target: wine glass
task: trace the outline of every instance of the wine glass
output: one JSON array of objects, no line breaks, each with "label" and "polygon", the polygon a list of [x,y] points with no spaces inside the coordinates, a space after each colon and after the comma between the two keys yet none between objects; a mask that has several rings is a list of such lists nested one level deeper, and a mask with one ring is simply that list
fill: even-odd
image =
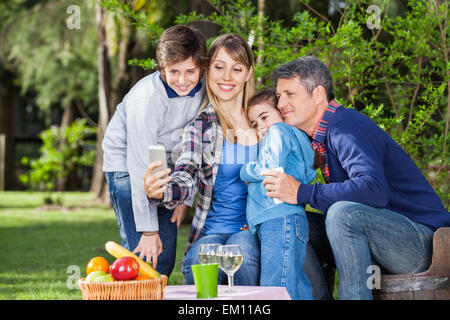
[{"label": "wine glass", "polygon": [[234,292],[237,291],[233,289],[234,283],[234,274],[240,267],[243,261],[243,255],[241,249],[239,245],[220,245],[217,250],[217,255],[220,268],[227,274],[228,278],[228,288],[227,292]]},{"label": "wine glass", "polygon": [[218,247],[222,244],[217,243],[213,243],[211,244],[201,244],[199,248],[198,255],[198,259],[200,264],[203,264],[218,263],[217,255],[217,251]]}]

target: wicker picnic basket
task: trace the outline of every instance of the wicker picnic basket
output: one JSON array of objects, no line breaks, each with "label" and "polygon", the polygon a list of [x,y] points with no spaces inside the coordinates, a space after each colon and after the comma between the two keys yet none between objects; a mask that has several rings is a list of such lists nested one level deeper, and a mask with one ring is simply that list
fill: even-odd
[{"label": "wicker picnic basket", "polygon": [[84,277],[78,280],[78,284],[81,290],[83,300],[162,300],[164,297],[164,291],[168,281],[168,277],[162,274],[161,277],[156,279],[137,280],[129,281],[99,282],[86,281]]}]

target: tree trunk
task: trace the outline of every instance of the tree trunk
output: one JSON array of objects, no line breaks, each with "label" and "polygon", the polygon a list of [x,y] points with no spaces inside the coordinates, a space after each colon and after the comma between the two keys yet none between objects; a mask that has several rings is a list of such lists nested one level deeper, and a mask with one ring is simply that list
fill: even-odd
[{"label": "tree trunk", "polygon": [[[67,141],[62,137],[62,133],[65,127],[68,127],[73,121],[73,112],[72,101],[69,101],[66,106],[63,113],[61,121],[60,129],[61,131],[60,140],[59,142],[61,146],[61,149],[63,144],[67,143]],[[60,177],[56,179],[56,191],[62,192],[66,190],[66,185],[68,177]]]},{"label": "tree trunk", "polygon": [[[206,38],[210,38],[216,36],[220,33],[220,26],[212,23],[200,21],[190,23],[193,27],[200,31]],[[190,0],[190,12],[194,11],[198,14],[203,14],[207,16],[213,13],[215,10],[211,3],[205,0]]]},{"label": "tree trunk", "polygon": [[103,164],[103,159],[102,142],[109,119],[108,99],[110,96],[110,87],[111,79],[110,66],[107,52],[106,35],[104,23],[106,10],[102,8],[96,3],[95,12],[96,10],[96,19],[98,42],[98,79],[99,111],[97,133],[96,157],[93,170],[93,174],[90,191],[94,193],[97,198],[103,198],[107,191],[105,178],[102,170]]},{"label": "tree trunk", "polygon": [[130,21],[125,18],[119,19],[120,27],[120,36],[118,46],[118,54],[117,71],[115,77],[114,84],[111,93],[109,107],[109,113],[110,119],[115,112],[117,106],[123,98],[129,88],[130,74],[128,64],[129,55],[130,49],[130,42],[134,37],[135,31],[136,30],[132,29]]},{"label": "tree trunk", "polygon": [[14,120],[14,106],[19,90],[13,83],[13,74],[3,69],[0,64],[0,131],[0,135],[4,135],[3,142],[5,143],[0,146],[4,150],[0,150],[0,190],[5,190],[12,189],[15,183],[14,178],[14,132],[13,128]]},{"label": "tree trunk", "polygon": [[[265,0],[258,0],[258,27],[259,35],[257,38],[257,40],[258,49],[261,53],[263,50],[263,28],[264,14]],[[262,54],[258,54],[256,62],[256,65],[262,65],[263,63],[263,59]],[[263,84],[264,80],[261,76],[256,79],[256,84],[257,86],[261,86]]]},{"label": "tree trunk", "polygon": [[64,110],[61,120],[61,128],[69,126],[73,122],[74,114],[72,106],[72,100],[68,102]]}]

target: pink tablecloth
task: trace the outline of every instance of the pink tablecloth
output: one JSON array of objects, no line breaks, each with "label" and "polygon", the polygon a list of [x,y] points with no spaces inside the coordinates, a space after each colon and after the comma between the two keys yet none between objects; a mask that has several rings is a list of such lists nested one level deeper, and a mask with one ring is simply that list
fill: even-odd
[{"label": "pink tablecloth", "polygon": [[[218,285],[218,297],[214,298],[214,300],[291,300],[291,299],[285,287],[273,287],[251,286],[237,286],[233,287],[239,292],[233,293],[224,292],[228,289],[228,285]],[[170,285],[165,288],[165,300],[197,300],[196,296],[195,285]]]}]

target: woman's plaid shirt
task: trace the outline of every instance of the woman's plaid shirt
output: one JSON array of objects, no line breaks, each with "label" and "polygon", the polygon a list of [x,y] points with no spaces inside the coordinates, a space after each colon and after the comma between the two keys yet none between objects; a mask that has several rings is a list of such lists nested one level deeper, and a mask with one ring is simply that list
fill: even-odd
[{"label": "woman's plaid shirt", "polygon": [[[153,205],[164,205],[167,209],[172,209],[181,204],[185,203],[187,204],[191,203],[198,189],[198,196],[195,215],[193,219],[186,249],[186,253],[198,238],[204,225],[211,206],[214,185],[218,170],[222,151],[224,135],[219,123],[219,119],[217,114],[211,104],[200,110],[195,119],[184,129],[181,153],[175,164],[175,170],[171,175],[171,179],[161,201],[152,199],[148,201]],[[184,269],[184,260],[181,268]]]}]

